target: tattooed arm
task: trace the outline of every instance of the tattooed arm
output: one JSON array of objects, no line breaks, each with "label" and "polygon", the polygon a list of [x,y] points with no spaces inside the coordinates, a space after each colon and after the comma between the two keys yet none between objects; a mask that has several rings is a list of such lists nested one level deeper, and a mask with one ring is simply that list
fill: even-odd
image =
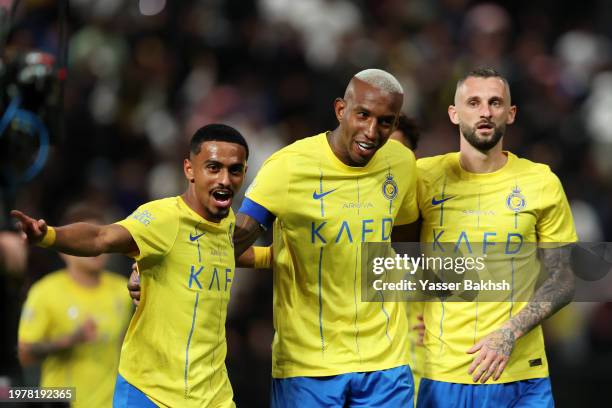
[{"label": "tattooed arm", "polygon": [[247,266],[245,263],[246,256],[240,259],[241,255],[246,252],[256,240],[264,231],[260,224],[253,218],[243,213],[239,212],[236,217],[236,223],[233,238],[235,257],[241,266]]},{"label": "tattooed arm", "polygon": [[575,285],[574,275],[570,264],[571,244],[563,247],[540,249],[540,258],[548,273],[548,277],[536,291],[526,307],[521,310],[518,314],[509,320],[499,329],[487,336],[471,348],[468,353],[472,354],[481,351],[469,368],[468,373],[473,375],[473,381],[484,383],[492,376],[495,381],[499,378],[508,362],[516,341],[567,304],[572,301]]}]

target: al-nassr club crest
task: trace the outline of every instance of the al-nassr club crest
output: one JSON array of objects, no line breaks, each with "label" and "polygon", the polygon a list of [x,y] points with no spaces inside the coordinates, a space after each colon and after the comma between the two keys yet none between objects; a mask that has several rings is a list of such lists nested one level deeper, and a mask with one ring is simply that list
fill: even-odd
[{"label": "al-nassr club crest", "polygon": [[521,189],[516,185],[512,190],[512,192],[507,196],[506,203],[507,207],[514,212],[517,213],[523,210],[526,205],[526,201],[525,196],[521,194]]},{"label": "al-nassr club crest", "polygon": [[382,187],[382,192],[385,198],[389,200],[392,200],[397,196],[398,192],[398,187],[396,183],[393,179],[393,175],[389,173],[388,174],[385,181],[383,182]]}]

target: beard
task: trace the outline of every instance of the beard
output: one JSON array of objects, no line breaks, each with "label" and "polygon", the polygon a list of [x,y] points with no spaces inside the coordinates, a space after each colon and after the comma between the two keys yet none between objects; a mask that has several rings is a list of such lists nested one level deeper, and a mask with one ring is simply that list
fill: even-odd
[{"label": "beard", "polygon": [[493,135],[486,137],[482,137],[477,134],[477,127],[480,123],[476,124],[474,127],[470,127],[462,122],[459,126],[462,134],[469,144],[481,152],[485,153],[497,145],[497,144],[503,136],[505,132],[506,125],[502,124],[498,126],[493,125]]}]

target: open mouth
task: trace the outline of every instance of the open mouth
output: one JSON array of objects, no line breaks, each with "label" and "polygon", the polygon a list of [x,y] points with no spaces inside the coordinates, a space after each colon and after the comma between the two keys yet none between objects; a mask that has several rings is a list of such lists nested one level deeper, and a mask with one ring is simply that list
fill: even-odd
[{"label": "open mouth", "polygon": [[377,148],[377,144],[372,142],[356,142],[357,146],[359,150],[365,153],[368,153],[375,150]]},{"label": "open mouth", "polygon": [[480,130],[490,130],[494,128],[494,126],[492,123],[488,122],[484,122],[477,125],[477,129]]},{"label": "open mouth", "polygon": [[220,207],[228,207],[230,206],[232,201],[233,195],[232,191],[225,189],[217,189],[212,192],[212,196],[214,200],[216,205]]}]

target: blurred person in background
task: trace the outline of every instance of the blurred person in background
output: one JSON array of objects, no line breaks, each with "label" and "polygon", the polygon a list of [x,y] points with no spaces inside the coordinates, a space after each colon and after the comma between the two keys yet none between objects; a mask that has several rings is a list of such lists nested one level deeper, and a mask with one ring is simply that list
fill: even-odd
[{"label": "blurred person in background", "polygon": [[514,122],[517,107],[512,105],[508,81],[492,68],[482,68],[471,71],[457,83],[454,105],[448,107],[449,118],[460,130],[460,151],[418,160],[418,193],[421,216],[421,243],[433,243],[434,253],[444,251],[441,243],[452,243],[457,251],[482,243],[485,255],[487,246],[506,247],[506,255],[498,265],[512,272],[512,291],[537,279],[538,264],[516,262],[516,285],[514,279],[515,255],[508,255],[508,240],[513,237],[523,243],[536,243],[540,246],[538,256],[547,273],[546,278],[537,288],[528,301],[521,299],[499,302],[453,302],[425,302],[424,312],[426,361],[416,406],[425,408],[448,406],[450,402],[466,407],[554,406],[541,323],[573,300],[574,277],[570,262],[571,243],[577,240],[571,211],[560,181],[547,166],[529,161],[501,149],[506,127]]},{"label": "blurred person in background", "polygon": [[[219,124],[210,124],[197,130],[191,140],[189,155],[182,164],[188,187],[182,195],[145,203],[124,220],[108,225],[85,223],[72,223],[56,229],[47,225],[44,220],[35,220],[18,211],[12,211],[12,215],[19,220],[22,236],[31,243],[79,256],[95,256],[105,253],[121,253],[134,258],[139,265],[143,297],[128,327],[122,349],[113,402],[116,407],[153,407],[157,405],[179,407],[200,406],[234,407],[233,394],[225,366],[226,349],[225,322],[235,266],[232,239],[234,217],[231,207],[233,196],[240,188],[245,176],[248,147],[242,135],[234,128]],[[86,340],[95,337],[95,330],[91,322],[73,337]],[[115,294],[129,301],[123,280]],[[26,309],[24,321],[30,319]]]},{"label": "blurred person in background", "polygon": [[390,139],[399,141],[401,143],[405,146],[413,151],[417,149],[421,134],[418,126],[415,120],[409,117],[402,113],[399,117],[398,120],[396,129],[391,133]]},{"label": "blurred person in background", "polygon": [[[47,275],[33,285],[30,289],[22,312],[18,335],[18,355],[23,368],[39,363],[41,367],[40,387],[76,387],[75,407],[111,407],[121,344],[132,310],[129,300],[124,294],[126,278],[105,270],[106,256],[80,257],[62,254],[66,267]],[[78,205],[68,210],[64,217],[64,223],[85,222],[101,225],[104,220],[103,213],[89,207]]]}]

